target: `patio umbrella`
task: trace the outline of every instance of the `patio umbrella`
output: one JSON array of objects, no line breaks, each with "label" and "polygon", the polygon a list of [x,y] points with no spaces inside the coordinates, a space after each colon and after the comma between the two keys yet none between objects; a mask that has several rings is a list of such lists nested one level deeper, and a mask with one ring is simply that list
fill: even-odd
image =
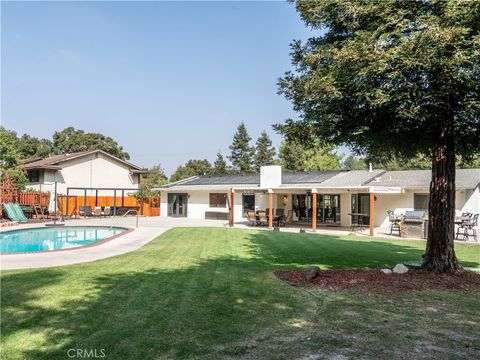
[{"label": "patio umbrella", "polygon": [[48,210],[50,214],[54,214],[55,212],[55,199],[56,195],[54,191],[51,191],[50,194],[50,198],[49,203]]}]

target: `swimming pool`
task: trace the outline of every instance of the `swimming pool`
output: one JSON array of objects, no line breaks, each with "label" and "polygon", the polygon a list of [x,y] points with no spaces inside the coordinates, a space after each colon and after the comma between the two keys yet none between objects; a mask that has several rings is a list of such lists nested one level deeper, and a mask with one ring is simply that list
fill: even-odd
[{"label": "swimming pool", "polygon": [[13,253],[36,252],[62,250],[71,249],[99,244],[128,231],[128,229],[119,227],[83,226],[68,226],[64,227],[50,227],[23,229],[8,231],[0,233],[0,253]]}]

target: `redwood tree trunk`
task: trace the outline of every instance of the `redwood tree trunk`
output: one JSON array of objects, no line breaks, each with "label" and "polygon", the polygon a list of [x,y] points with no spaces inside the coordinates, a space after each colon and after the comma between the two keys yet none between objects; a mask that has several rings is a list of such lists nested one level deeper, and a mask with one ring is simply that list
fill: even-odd
[{"label": "redwood tree trunk", "polygon": [[422,267],[427,270],[438,272],[452,272],[461,269],[455,254],[454,247],[454,238],[455,198],[455,156],[454,141],[453,120],[447,121],[438,128],[435,134],[434,145],[432,160],[432,178],[430,186],[429,211],[429,219],[428,236],[426,250]]}]

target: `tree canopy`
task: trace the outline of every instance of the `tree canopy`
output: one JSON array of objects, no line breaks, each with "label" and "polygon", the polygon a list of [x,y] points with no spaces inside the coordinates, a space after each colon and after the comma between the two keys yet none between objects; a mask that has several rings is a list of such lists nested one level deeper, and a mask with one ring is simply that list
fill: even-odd
[{"label": "tree canopy", "polygon": [[480,130],[480,68],[479,64],[480,50],[480,1],[296,1],[296,7],[306,24],[316,30],[326,30],[325,35],[310,38],[305,44],[298,40],[292,43],[292,59],[294,70],[285,74],[279,81],[279,91],[292,101],[300,116],[299,121],[289,120],[275,127],[285,135],[304,140],[316,138],[335,144],[346,144],[359,153],[367,154],[371,157],[390,155],[407,158],[423,153],[430,157],[438,127],[445,122],[446,110],[453,120],[456,152],[464,157],[472,157],[480,152],[479,134]]},{"label": "tree canopy", "polygon": [[154,196],[160,196],[160,191],[154,189],[160,186],[166,184],[168,179],[161,165],[153,165],[149,170],[147,174],[142,174],[140,179],[139,190],[136,195],[140,197],[146,198]]},{"label": "tree canopy", "polygon": [[18,150],[16,134],[15,132],[9,131],[0,126],[0,176],[7,176],[11,179],[13,183],[21,189],[24,188],[27,182],[26,173],[22,168],[21,165],[22,156]]},{"label": "tree canopy", "polygon": [[213,173],[213,169],[209,161],[205,159],[201,160],[188,160],[183,166],[179,166],[170,178],[170,181],[173,182],[177,181],[194,176],[208,175]]},{"label": "tree canopy", "polygon": [[128,160],[130,157],[116,141],[109,137],[99,133],[89,133],[72,127],[68,127],[63,130],[53,134],[53,148],[55,152],[60,154],[94,150],[102,150],[112,155],[124,160]]}]

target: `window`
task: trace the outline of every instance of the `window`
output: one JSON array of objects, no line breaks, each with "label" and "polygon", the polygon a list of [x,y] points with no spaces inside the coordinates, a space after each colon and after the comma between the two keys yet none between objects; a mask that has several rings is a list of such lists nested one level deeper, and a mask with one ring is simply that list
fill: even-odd
[{"label": "window", "polygon": [[40,173],[39,170],[30,170],[28,173],[29,181],[30,183],[34,183],[39,182]]},{"label": "window", "polygon": [[227,194],[225,193],[210,193],[209,196],[209,206],[212,208],[226,208],[227,200]]},{"label": "window", "polygon": [[414,210],[423,211],[428,211],[429,198],[429,194],[419,194],[415,193],[414,196]]},{"label": "window", "polygon": [[253,194],[242,194],[243,211],[244,213],[248,210],[255,210],[255,195]]}]

